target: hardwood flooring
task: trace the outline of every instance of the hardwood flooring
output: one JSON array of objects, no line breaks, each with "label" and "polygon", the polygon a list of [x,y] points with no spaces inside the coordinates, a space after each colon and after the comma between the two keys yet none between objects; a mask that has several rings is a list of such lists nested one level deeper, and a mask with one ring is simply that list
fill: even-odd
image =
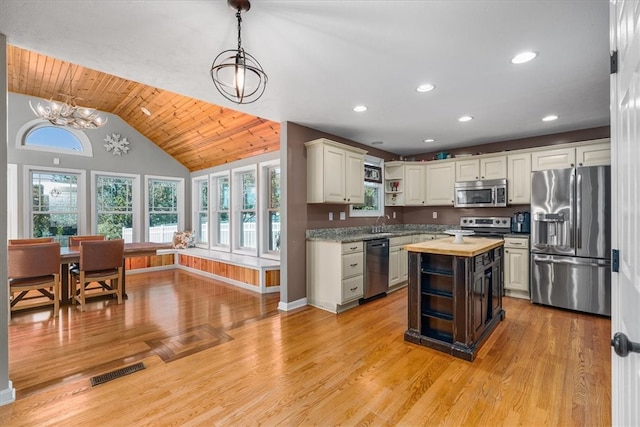
[{"label": "hardwood flooring", "polygon": [[[414,425],[601,426],[611,424],[610,319],[533,305],[523,300],[505,298],[506,317],[479,351],[475,362],[468,362],[402,340],[407,324],[406,288],[337,316],[309,306],[289,313],[277,312],[278,295],[260,295],[183,271],[171,270],[128,276],[127,285],[128,300],[119,306],[113,300],[90,301],[84,314],[69,306],[61,307],[60,317],[52,318],[50,309],[14,313],[9,328],[10,377],[17,391],[17,402],[0,407],[0,426],[38,426],[51,425],[106,426],[331,425]],[[91,388],[89,378],[142,361],[147,368]]]}]

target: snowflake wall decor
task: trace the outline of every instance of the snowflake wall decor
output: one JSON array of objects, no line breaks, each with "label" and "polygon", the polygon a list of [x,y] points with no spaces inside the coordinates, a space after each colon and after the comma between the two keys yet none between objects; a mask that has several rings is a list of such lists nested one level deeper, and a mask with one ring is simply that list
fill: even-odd
[{"label": "snowflake wall decor", "polygon": [[130,149],[129,144],[126,137],[125,138],[121,138],[120,134],[112,133],[111,135],[107,135],[104,140],[107,144],[103,144],[107,151],[112,151],[113,156],[120,156],[127,153]]}]

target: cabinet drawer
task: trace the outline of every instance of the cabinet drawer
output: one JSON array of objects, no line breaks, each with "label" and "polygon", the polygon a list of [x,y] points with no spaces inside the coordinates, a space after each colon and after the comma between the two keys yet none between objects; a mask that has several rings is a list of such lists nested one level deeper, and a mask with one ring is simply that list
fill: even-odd
[{"label": "cabinet drawer", "polygon": [[529,239],[523,238],[517,238],[505,237],[504,242],[505,240],[504,247],[507,248],[522,248],[527,249],[529,246]]},{"label": "cabinet drawer", "polygon": [[343,279],[352,277],[360,275],[363,275],[364,270],[363,267],[363,255],[360,251],[360,253],[348,254],[342,256],[342,277]]},{"label": "cabinet drawer", "polygon": [[396,237],[391,237],[389,240],[389,246],[391,247],[404,245],[412,243],[412,236],[400,236]]},{"label": "cabinet drawer", "polygon": [[363,286],[364,282],[363,279],[363,275],[353,277],[342,281],[342,301],[343,303],[363,296]]},{"label": "cabinet drawer", "polygon": [[363,250],[363,243],[364,242],[360,241],[359,242],[343,243],[342,246],[342,254],[349,254],[357,252],[362,252]]}]

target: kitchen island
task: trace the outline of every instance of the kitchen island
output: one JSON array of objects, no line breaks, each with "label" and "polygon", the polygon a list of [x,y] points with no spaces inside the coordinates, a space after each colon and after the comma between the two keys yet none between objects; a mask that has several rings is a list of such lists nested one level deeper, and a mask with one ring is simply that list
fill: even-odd
[{"label": "kitchen island", "polygon": [[472,362],[479,347],[486,339],[505,316],[502,306],[502,293],[503,239],[465,237],[463,243],[453,243],[454,237],[430,241],[404,246],[409,253],[408,328],[404,336],[407,341],[439,350]]}]

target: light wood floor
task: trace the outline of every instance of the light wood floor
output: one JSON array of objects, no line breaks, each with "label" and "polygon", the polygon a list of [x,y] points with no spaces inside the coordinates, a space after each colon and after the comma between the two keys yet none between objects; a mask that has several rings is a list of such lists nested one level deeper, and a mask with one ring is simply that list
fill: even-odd
[{"label": "light wood floor", "polygon": [[[190,425],[214,426],[277,425],[447,425],[601,426],[610,424],[610,323],[608,319],[531,305],[527,301],[505,298],[506,317],[479,352],[475,362],[463,361],[439,352],[402,341],[407,322],[405,289],[337,316],[311,307],[288,313],[277,312],[278,295],[262,296],[178,270],[128,276],[127,283],[128,300],[120,307],[111,301],[91,302],[84,314],[63,306],[60,317],[53,319],[48,311],[14,313],[9,328],[10,350],[10,375],[18,394],[16,403],[0,407],[0,426],[84,425],[89,426]],[[91,388],[90,377],[142,361],[147,369]]]}]

